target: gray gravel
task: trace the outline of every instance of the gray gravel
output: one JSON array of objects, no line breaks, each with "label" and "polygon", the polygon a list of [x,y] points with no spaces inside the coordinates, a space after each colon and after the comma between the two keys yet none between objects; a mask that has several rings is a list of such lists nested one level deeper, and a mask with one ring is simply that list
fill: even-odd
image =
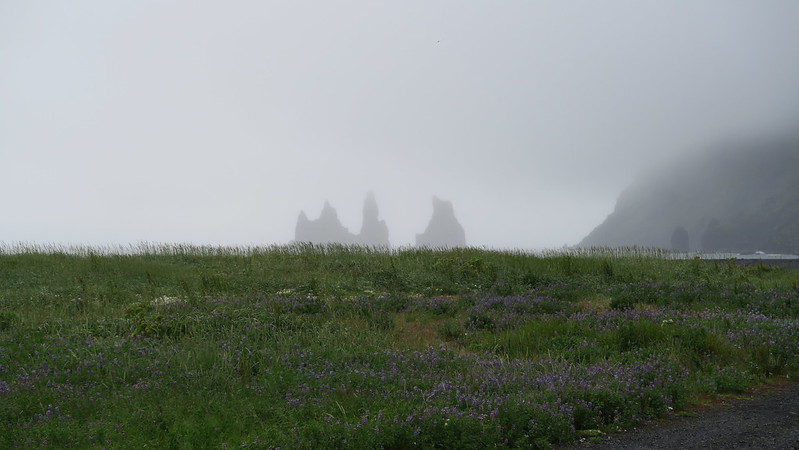
[{"label": "gray gravel", "polygon": [[778,387],[762,388],[749,395],[715,402],[712,406],[697,409],[695,417],[675,416],[655,421],[627,433],[604,436],[602,442],[593,444],[584,443],[562,448],[586,450],[629,449],[799,449],[799,383],[790,383]]},{"label": "gray gravel", "polygon": [[734,262],[739,265],[747,267],[750,266],[754,266],[761,264],[768,266],[785,268],[794,270],[799,269],[799,258],[771,259],[755,259],[757,258],[743,259],[738,258]]}]

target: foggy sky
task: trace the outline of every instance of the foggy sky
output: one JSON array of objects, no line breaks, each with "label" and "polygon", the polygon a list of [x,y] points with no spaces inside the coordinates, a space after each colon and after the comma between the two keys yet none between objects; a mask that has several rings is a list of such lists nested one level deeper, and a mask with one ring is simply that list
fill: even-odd
[{"label": "foggy sky", "polygon": [[380,1],[110,0],[36,1],[0,0],[0,241],[99,244],[145,241],[240,245],[290,242],[299,210],[316,219],[326,199],[336,208],[343,224],[358,233],[365,194],[373,190],[394,245],[411,244],[432,215],[431,196],[452,201],[469,245],[505,248],[549,248],[576,243],[612,212],[616,197],[640,171],[669,158],[740,138],[787,133],[799,124],[799,2],[794,0],[544,1]]}]

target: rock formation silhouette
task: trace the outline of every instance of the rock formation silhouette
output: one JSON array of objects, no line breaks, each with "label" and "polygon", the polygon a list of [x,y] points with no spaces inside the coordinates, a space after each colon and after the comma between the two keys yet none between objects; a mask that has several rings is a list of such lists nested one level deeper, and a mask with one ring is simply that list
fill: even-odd
[{"label": "rock formation silhouette", "polygon": [[335,209],[326,200],[319,218],[314,220],[309,220],[304,211],[300,211],[295,230],[295,241],[319,244],[328,244],[332,243],[350,245],[354,244],[368,246],[386,247],[390,246],[388,229],[385,222],[379,219],[379,212],[373,192],[369,192],[364,202],[362,227],[358,236],[352,233],[340,223]]},{"label": "rock formation silhouette", "polygon": [[369,192],[364,202],[363,213],[363,218],[361,230],[356,239],[357,243],[361,245],[368,246],[388,247],[390,245],[388,228],[384,220],[379,220],[379,210],[373,193]]},{"label": "rock formation silhouette", "polygon": [[308,242],[320,244],[328,244],[332,243],[347,244],[354,244],[357,238],[345,228],[339,221],[336,210],[330,205],[328,201],[325,201],[322,211],[318,219],[313,220],[309,220],[303,210],[300,212],[295,229],[295,240],[301,242]]},{"label": "rock formation silhouette", "polygon": [[423,234],[416,234],[416,246],[439,247],[463,247],[466,245],[464,229],[455,217],[452,202],[441,200],[434,196],[433,199],[433,214],[427,227]]}]

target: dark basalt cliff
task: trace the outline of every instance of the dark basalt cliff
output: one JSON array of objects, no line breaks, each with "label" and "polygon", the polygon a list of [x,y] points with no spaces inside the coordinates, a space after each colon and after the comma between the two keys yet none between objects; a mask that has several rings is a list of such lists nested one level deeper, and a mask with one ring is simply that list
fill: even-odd
[{"label": "dark basalt cliff", "polygon": [[786,142],[752,143],[695,156],[661,168],[641,177],[620,195],[614,211],[581,242],[579,246],[637,246],[671,248],[682,251],[728,252],[747,253],[758,251],[773,253],[799,253],[799,142]]}]

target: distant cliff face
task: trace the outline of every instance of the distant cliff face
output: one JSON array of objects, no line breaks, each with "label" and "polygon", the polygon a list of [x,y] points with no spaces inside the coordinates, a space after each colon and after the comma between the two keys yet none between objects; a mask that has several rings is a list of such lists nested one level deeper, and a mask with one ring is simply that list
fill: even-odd
[{"label": "distant cliff face", "polygon": [[799,142],[788,143],[761,143],[705,154],[684,160],[641,177],[620,195],[614,211],[581,242],[579,246],[641,246],[712,252],[754,252],[799,253]]}]

